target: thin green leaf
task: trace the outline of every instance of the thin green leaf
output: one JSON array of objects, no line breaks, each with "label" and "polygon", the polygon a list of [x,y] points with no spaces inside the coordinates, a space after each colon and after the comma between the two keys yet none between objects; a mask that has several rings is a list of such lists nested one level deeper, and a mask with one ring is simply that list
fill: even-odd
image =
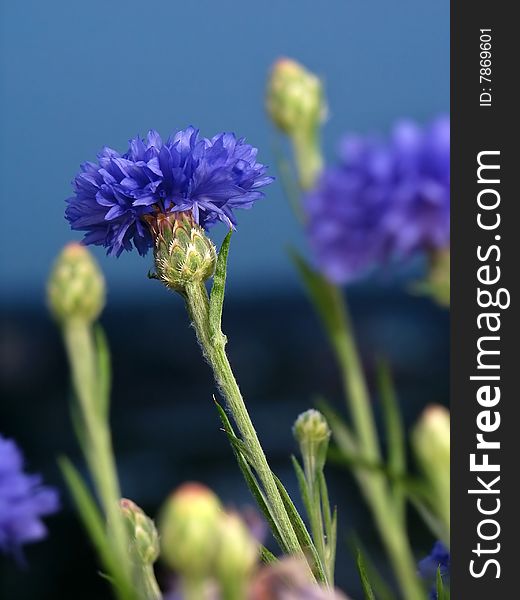
[{"label": "thin green leaf", "polygon": [[270,564],[278,562],[278,561],[277,557],[270,552],[265,546],[261,545],[260,550],[260,557],[263,563],[266,564]]},{"label": "thin green leaf", "polygon": [[320,500],[322,508],[323,517],[324,521],[325,533],[328,540],[330,543],[332,524],[332,517],[329,498],[327,485],[325,477],[323,472],[319,474],[319,478]]},{"label": "thin green leaf", "polygon": [[291,456],[292,463],[297,477],[300,493],[305,508],[308,516],[309,514],[310,516],[311,506],[309,495],[308,492],[308,487],[304,472],[301,466],[295,456]]},{"label": "thin green leaf", "polygon": [[336,558],[337,542],[337,507],[335,507],[332,516],[330,535],[328,546],[330,554],[330,563],[334,568]]},{"label": "thin green leaf", "polygon": [[292,501],[288,493],[282,483],[277,476],[273,474],[276,483],[283,501],[284,505],[301,547],[304,552],[308,551],[311,555],[312,560],[315,567],[315,574],[319,582],[326,583],[326,571],[304,522]]},{"label": "thin green leaf", "polygon": [[86,530],[99,556],[104,567],[111,573],[116,574],[118,570],[116,562],[112,558],[110,545],[106,534],[104,520],[94,500],[75,467],[74,467],[67,457],[60,457],[58,461],[63,475]]},{"label": "thin green leaf", "polygon": [[441,572],[440,567],[438,567],[436,575],[436,584],[437,600],[449,600],[450,596],[449,589],[445,588]]},{"label": "thin green leaf", "polygon": [[[256,501],[276,540],[283,552],[288,553],[289,549],[286,544],[272,515],[266,499],[263,492],[254,475],[245,457],[242,455],[237,446],[231,443],[233,452],[249,489]],[[215,400],[216,406],[225,431],[229,439],[236,438],[232,426],[226,413],[222,406]]]},{"label": "thin green leaf", "polygon": [[385,363],[381,362],[378,366],[378,381],[382,405],[387,438],[388,461],[388,470],[391,474],[392,491],[397,513],[402,521],[404,519],[405,503],[405,496],[402,483],[402,478],[406,472],[406,454],[405,437],[401,414],[389,368]]},{"label": "thin green leaf", "polygon": [[354,534],[349,537],[348,544],[352,552],[356,557],[359,551],[362,553],[364,567],[371,585],[377,598],[380,600],[395,600],[395,596],[376,568],[369,555],[366,549],[355,534]]},{"label": "thin green leaf", "polygon": [[214,278],[210,296],[209,309],[209,325],[211,337],[221,334],[221,322],[225,291],[227,265],[227,261],[232,233],[231,229],[226,236],[221,246],[218,256]]},{"label": "thin green leaf", "polygon": [[[72,397],[69,406],[71,420],[74,432],[80,447],[84,455],[87,456],[89,446],[87,442],[87,432],[85,429],[83,419],[79,405]],[[74,392],[71,394],[74,395]]]},{"label": "thin green leaf", "polygon": [[363,556],[360,550],[358,548],[356,562],[361,581],[362,586],[364,593],[365,600],[375,600],[375,596],[367,574]]},{"label": "thin green leaf", "polygon": [[306,289],[322,320],[331,339],[334,340],[340,332],[344,331],[346,327],[346,320],[343,300],[340,292],[337,287],[332,284],[319,273],[311,268],[304,259],[295,250],[291,250],[290,255],[302,279]]},{"label": "thin green leaf", "polygon": [[333,409],[330,406],[327,402],[322,399],[318,399],[316,405],[323,414],[332,430],[333,438],[337,445],[348,455],[355,455],[358,451],[358,444],[356,440],[355,435],[339,414]]},{"label": "thin green leaf", "polygon": [[111,381],[111,357],[107,339],[104,331],[100,325],[97,325],[94,330],[95,344],[97,355],[98,394],[98,400],[102,418],[106,419],[109,408],[110,401]]},{"label": "thin green leaf", "polygon": [[434,536],[448,546],[449,546],[450,536],[443,525],[442,520],[438,518],[434,512],[422,498],[417,494],[408,492],[408,498]]}]

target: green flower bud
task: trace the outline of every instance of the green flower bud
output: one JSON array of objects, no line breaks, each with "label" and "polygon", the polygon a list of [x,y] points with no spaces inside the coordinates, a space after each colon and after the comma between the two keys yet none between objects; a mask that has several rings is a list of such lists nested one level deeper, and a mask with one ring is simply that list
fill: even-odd
[{"label": "green flower bud", "polygon": [[152,519],[148,517],[140,507],[130,500],[126,499],[120,499],[120,508],[129,532],[133,552],[138,560],[144,565],[152,565],[157,559],[159,555],[159,538],[156,528]]},{"label": "green flower bud", "polygon": [[166,564],[184,578],[191,580],[197,579],[202,580],[212,575],[218,543],[219,521],[221,514],[221,505],[219,500],[213,492],[201,484],[195,483],[187,483],[178,488],[167,501],[162,511],[159,523],[159,527],[161,539],[161,556]]},{"label": "green flower bud", "polygon": [[447,534],[449,534],[450,520],[450,413],[447,409],[439,405],[431,405],[425,409],[418,422],[413,429],[411,435],[411,443],[419,467],[426,483],[431,507],[441,520]]},{"label": "green flower bud", "polygon": [[57,258],[48,280],[47,289],[48,305],[54,317],[61,323],[76,320],[90,323],[96,320],[102,311],[105,301],[105,285],[103,276],[95,260],[86,248],[78,243],[69,243]]},{"label": "green flower bud", "polygon": [[223,590],[227,592],[223,596],[239,598],[244,597],[244,589],[257,563],[259,552],[259,547],[257,542],[253,537],[244,522],[236,512],[224,512],[219,519],[218,550],[216,555],[215,568],[216,576]]},{"label": "green flower bud", "polygon": [[322,85],[320,79],[297,62],[286,58],[277,61],[273,66],[268,84],[266,103],[268,112],[272,120],[280,130],[290,136],[299,135],[301,131],[316,130],[323,120],[326,111],[324,103]]},{"label": "green flower bud", "polygon": [[188,284],[196,282],[203,282],[213,276],[215,270],[217,255],[215,246],[206,235],[202,227],[195,223],[190,213],[179,212],[166,214],[160,213],[146,218],[155,241],[154,252],[156,275],[167,287],[179,292],[183,292]]},{"label": "green flower bud", "polygon": [[324,468],[331,432],[330,428],[324,416],[318,410],[310,409],[299,415],[293,426],[293,433],[299,445],[300,449],[308,475],[313,477]]}]

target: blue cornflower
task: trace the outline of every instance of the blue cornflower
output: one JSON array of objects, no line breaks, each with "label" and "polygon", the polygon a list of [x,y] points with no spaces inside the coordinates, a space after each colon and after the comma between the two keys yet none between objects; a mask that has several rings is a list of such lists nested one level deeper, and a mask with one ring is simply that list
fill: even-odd
[{"label": "blue cornflower", "polygon": [[403,259],[415,253],[443,248],[449,244],[450,230],[449,210],[450,206],[450,140],[449,119],[442,116],[423,129],[409,121],[402,121],[395,126],[389,140],[349,135],[341,143],[339,164],[326,169],[312,192],[308,194],[305,202],[308,235],[318,266],[333,282],[342,283],[356,279],[371,267],[395,259]]},{"label": "blue cornflower", "polygon": [[448,550],[441,541],[437,541],[434,545],[430,554],[418,563],[418,568],[421,578],[433,586],[430,592],[430,600],[437,600],[436,583],[437,571],[439,568],[442,579],[445,584],[449,582],[450,570],[450,554]]},{"label": "blue cornflower", "polygon": [[190,212],[195,222],[207,229],[220,220],[232,228],[236,227],[235,208],[249,209],[264,194],[259,190],[273,181],[266,173],[267,167],[256,161],[257,149],[230,133],[222,133],[210,139],[201,137],[196,129],[190,127],[179,131],[164,143],[156,131],[150,131],[145,140],[138,137],[130,140],[128,151],[123,154],[106,147],[100,152],[96,163],[88,162],[81,165],[81,172],[73,179],[74,195],[67,200],[66,217],[73,229],[85,231],[84,243],[105,246],[109,254],[120,255],[123,250],[130,250],[135,246],[142,256],[154,244],[145,216],[158,213]]},{"label": "blue cornflower", "polygon": [[13,441],[0,436],[0,551],[7,552],[17,552],[23,544],[36,541],[45,537],[47,532],[41,518],[57,511],[59,505],[57,492],[53,489],[42,485],[40,475],[27,475],[23,470],[23,458],[21,452]]}]

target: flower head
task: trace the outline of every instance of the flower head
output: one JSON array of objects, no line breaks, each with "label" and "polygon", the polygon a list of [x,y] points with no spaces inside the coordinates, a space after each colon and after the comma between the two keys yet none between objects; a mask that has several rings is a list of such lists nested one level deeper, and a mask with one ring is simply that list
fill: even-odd
[{"label": "flower head", "polygon": [[141,508],[129,499],[124,498],[120,500],[120,509],[126,524],[130,538],[133,552],[134,551],[136,560],[144,565],[149,565],[154,563],[157,559],[159,555],[159,536],[153,520],[148,517]]},{"label": "flower head", "polygon": [[97,319],[103,308],[105,301],[105,282],[100,269],[90,252],[81,244],[73,242],[66,245],[56,260],[47,284],[47,295],[49,308],[58,322],[62,323],[75,320],[90,323]]},{"label": "flower head", "polygon": [[56,491],[41,484],[41,477],[37,475],[29,475],[23,472],[23,458],[21,452],[13,441],[0,435],[0,551],[7,552],[17,552],[22,545],[42,539],[46,536],[47,531],[41,519],[44,516],[55,512],[58,508],[58,497]]},{"label": "flower head", "polygon": [[159,522],[159,529],[161,545],[161,557],[167,566],[173,569],[182,576],[204,579],[212,574],[217,548],[218,529],[222,508],[218,497],[209,489],[202,484],[194,483],[185,483],[178,488],[168,499],[165,504]]},{"label": "flower head", "polygon": [[196,129],[189,127],[179,131],[164,143],[156,131],[150,131],[145,139],[138,137],[130,140],[128,151],[123,154],[106,147],[100,152],[96,163],[88,162],[81,165],[81,172],[73,179],[74,195],[67,200],[66,217],[73,229],[85,231],[84,243],[105,246],[109,254],[120,255],[123,250],[130,250],[135,246],[142,256],[153,246],[152,235],[144,217],[157,213],[190,212],[195,222],[206,229],[221,220],[231,228],[236,227],[235,208],[249,209],[264,194],[259,190],[274,180],[265,174],[268,168],[256,161],[257,149],[230,133],[222,133],[210,139],[201,137]]},{"label": "flower head", "polygon": [[353,280],[374,265],[407,257],[416,252],[443,248],[449,244],[450,171],[449,118],[439,118],[424,129],[406,120],[396,125],[388,141],[369,137],[348,136],[342,141],[339,164],[325,170],[314,190],[307,196],[305,205],[308,222],[309,239],[319,267],[332,280],[341,283]]},{"label": "flower head", "polygon": [[450,554],[447,548],[438,540],[434,545],[430,554],[419,562],[418,567],[420,576],[426,581],[433,584],[433,586],[430,592],[430,600],[437,600],[437,595],[435,583],[437,572],[439,569],[443,582],[445,583],[449,581],[450,571]]},{"label": "flower head", "polygon": [[289,135],[298,135],[302,132],[317,128],[324,118],[326,111],[323,95],[322,83],[319,78],[296,61],[286,58],[281,58],[275,62],[272,68],[268,84],[266,99],[266,106],[270,117],[280,130]]}]

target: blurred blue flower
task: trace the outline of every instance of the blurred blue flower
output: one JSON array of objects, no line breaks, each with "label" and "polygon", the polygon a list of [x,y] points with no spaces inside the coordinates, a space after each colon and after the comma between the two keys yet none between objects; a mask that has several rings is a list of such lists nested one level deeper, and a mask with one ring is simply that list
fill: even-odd
[{"label": "blurred blue flower", "polygon": [[309,193],[305,201],[309,240],[319,268],[334,282],[343,283],[357,278],[371,267],[395,259],[403,259],[418,251],[428,251],[446,247],[450,241],[450,129],[449,118],[441,116],[423,129],[410,121],[401,121],[394,128],[388,141],[372,137],[346,136],[341,144],[339,164],[326,169],[313,191]]},{"label": "blurred blue flower", "polygon": [[23,458],[21,452],[13,441],[0,436],[0,552],[18,552],[23,544],[40,540],[46,536],[47,531],[40,517],[56,512],[59,507],[57,492],[53,489],[43,486],[39,475],[29,475],[23,472]]},{"label": "blurred blue flower", "polygon": [[450,554],[448,550],[441,541],[437,541],[434,545],[430,554],[418,563],[418,567],[419,573],[422,579],[429,583],[432,583],[433,586],[430,592],[430,600],[437,600],[436,582],[437,572],[439,568],[443,582],[445,583],[449,582],[450,570]]},{"label": "blurred blue flower", "polygon": [[274,179],[265,175],[267,168],[256,161],[257,149],[230,133],[222,133],[211,139],[200,137],[198,130],[188,126],[164,142],[156,131],[150,131],[145,140],[138,137],[131,139],[128,150],[124,155],[106,147],[99,153],[97,163],[88,162],[81,165],[81,172],[73,179],[74,195],[67,200],[66,217],[73,229],[85,231],[84,243],[105,246],[109,254],[120,255],[123,250],[130,250],[135,246],[142,256],[153,244],[148,227],[143,219],[145,215],[157,212],[191,211],[196,222],[207,229],[220,220],[233,229],[236,224],[234,210],[238,208],[247,209],[264,194],[259,190]]}]

